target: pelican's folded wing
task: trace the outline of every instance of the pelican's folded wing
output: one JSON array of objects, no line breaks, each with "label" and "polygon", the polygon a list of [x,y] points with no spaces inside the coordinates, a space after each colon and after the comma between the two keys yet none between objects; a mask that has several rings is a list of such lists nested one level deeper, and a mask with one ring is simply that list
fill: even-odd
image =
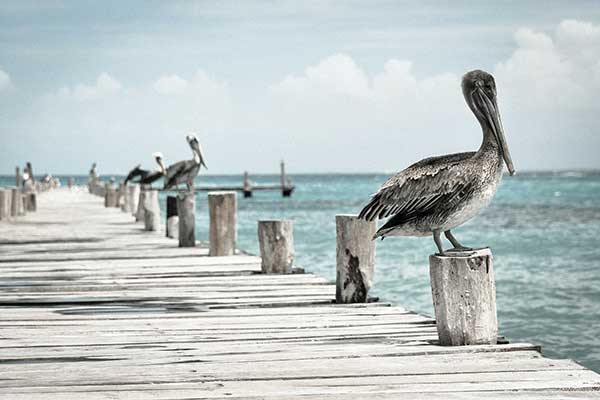
[{"label": "pelican's folded wing", "polygon": [[424,159],[393,176],[385,182],[359,214],[359,217],[370,221],[387,217],[391,215],[398,216],[403,220],[409,219],[422,214],[432,209],[441,201],[456,201],[473,183],[468,181],[468,176],[462,171],[461,162],[473,156],[474,152],[468,152]]}]

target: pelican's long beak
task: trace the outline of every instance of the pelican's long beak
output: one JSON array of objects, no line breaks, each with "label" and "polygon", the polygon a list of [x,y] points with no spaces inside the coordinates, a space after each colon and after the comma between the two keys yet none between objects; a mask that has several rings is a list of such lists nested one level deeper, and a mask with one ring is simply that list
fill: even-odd
[{"label": "pelican's long beak", "polygon": [[499,111],[495,99],[492,101],[482,89],[478,89],[477,92],[481,100],[482,106],[482,110],[486,117],[493,131],[497,141],[501,149],[504,161],[511,176],[515,175],[515,170],[504,133]]},{"label": "pelican's long beak", "polygon": [[208,169],[205,163],[203,153],[202,148],[198,141],[194,141],[193,144],[195,150],[199,158],[199,163],[202,167],[203,165],[205,169]]}]

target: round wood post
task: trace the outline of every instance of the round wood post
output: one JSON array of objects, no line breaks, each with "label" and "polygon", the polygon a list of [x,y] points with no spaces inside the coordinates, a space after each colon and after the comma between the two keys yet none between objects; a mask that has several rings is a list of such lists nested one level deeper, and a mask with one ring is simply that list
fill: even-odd
[{"label": "round wood post", "polygon": [[226,256],[235,254],[235,249],[237,236],[236,215],[237,209],[236,192],[212,192],[208,194],[209,214],[210,219],[209,224],[209,256]]},{"label": "round wood post", "polygon": [[68,188],[71,189],[73,188],[74,184],[74,179],[73,177],[69,177],[68,182]]},{"label": "round wood post", "polygon": [[291,273],[295,255],[293,239],[293,222],[290,220],[262,220],[258,222],[258,233],[261,261],[262,274],[280,274]]},{"label": "round wood post", "polygon": [[144,205],[146,191],[148,190],[146,186],[142,186],[140,192],[139,190],[138,205],[135,216],[136,218],[136,222],[144,222],[144,216],[145,212]]},{"label": "round wood post", "polygon": [[15,178],[15,183],[17,188],[20,188],[22,185],[22,176],[20,172],[20,167],[17,166],[15,172],[16,173]]},{"label": "round wood post", "polygon": [[120,206],[122,211],[131,213],[130,207],[129,204],[128,185],[124,183],[120,183],[119,186],[119,190]]},{"label": "round wood post", "polygon": [[31,192],[33,193],[28,193],[25,195],[27,199],[26,206],[28,212],[36,212],[37,210],[37,197],[35,192]]},{"label": "round wood post", "polygon": [[130,213],[134,216],[137,214],[139,198],[140,196],[140,189],[139,185],[135,184],[136,185],[132,185],[128,186],[128,204]]},{"label": "round wood post", "polygon": [[179,235],[179,222],[177,202],[177,196],[166,196],[166,227],[165,232],[167,237],[175,239],[178,239]]},{"label": "round wood post", "polygon": [[243,192],[244,198],[248,198],[252,197],[253,193],[252,192],[252,185],[250,181],[248,172],[244,170],[243,188]]},{"label": "round wood post", "polygon": [[27,212],[29,208],[28,202],[29,204],[29,198],[27,194],[25,193],[21,193],[21,199],[22,199],[21,203],[21,207],[22,207],[20,211],[21,213],[21,215],[26,215]]},{"label": "round wood post", "polygon": [[367,302],[367,294],[372,285],[375,261],[375,244],[372,239],[376,231],[376,222],[370,222],[360,219],[355,215],[336,215],[336,235],[337,239],[336,252],[336,303],[362,303]]},{"label": "round wood post", "polygon": [[22,209],[22,201],[21,192],[19,188],[12,188],[11,191],[11,217],[16,217],[20,215],[22,215],[20,210]]},{"label": "round wood post", "polygon": [[150,231],[160,231],[160,212],[158,191],[152,189],[145,192],[144,201],[144,218],[145,230]]},{"label": "round wood post", "polygon": [[178,215],[178,231],[179,247],[193,247],[196,245],[195,226],[195,192],[182,192],[177,195],[176,202],[176,211]]},{"label": "round wood post", "polygon": [[11,216],[11,205],[12,195],[10,189],[0,189],[0,220],[5,221],[9,220]]},{"label": "round wood post", "polygon": [[105,187],[104,193],[105,201],[105,207],[118,207],[118,193],[117,191],[112,184],[106,182]]},{"label": "round wood post", "polygon": [[493,269],[492,254],[489,249],[482,249],[474,252],[470,257],[460,257],[431,255],[429,259],[430,265],[430,276],[437,329],[441,345],[455,345],[496,344],[498,331],[496,308],[496,295]]}]

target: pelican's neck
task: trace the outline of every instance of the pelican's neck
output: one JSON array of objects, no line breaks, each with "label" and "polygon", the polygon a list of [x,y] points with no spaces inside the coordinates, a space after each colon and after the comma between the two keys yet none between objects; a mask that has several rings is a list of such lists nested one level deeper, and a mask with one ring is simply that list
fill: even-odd
[{"label": "pelican's neck", "polygon": [[495,136],[494,132],[487,121],[483,121],[479,120],[480,124],[482,128],[483,139],[479,149],[479,153],[491,151],[500,152],[500,147]]},{"label": "pelican's neck", "polygon": [[196,164],[200,164],[200,155],[196,152],[198,151],[193,150],[194,156],[194,161]]}]

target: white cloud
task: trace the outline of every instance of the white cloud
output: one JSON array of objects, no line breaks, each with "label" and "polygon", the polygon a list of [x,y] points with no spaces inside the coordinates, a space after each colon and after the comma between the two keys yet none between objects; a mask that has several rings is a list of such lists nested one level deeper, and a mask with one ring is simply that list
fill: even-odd
[{"label": "white cloud", "polygon": [[161,94],[181,94],[185,91],[188,86],[188,82],[184,79],[176,75],[161,76],[153,85],[155,91]]},{"label": "white cloud", "polygon": [[0,92],[10,89],[12,86],[12,82],[10,77],[8,73],[1,69],[0,70]]},{"label": "white cloud", "polygon": [[122,86],[120,82],[106,73],[103,73],[98,76],[94,85],[79,84],[71,88],[69,87],[62,87],[57,93],[58,97],[72,99],[80,101],[85,101],[101,99],[121,92]]},{"label": "white cloud", "polygon": [[[477,123],[466,107],[460,88],[460,75],[448,73],[420,78],[414,73],[411,62],[395,59],[388,60],[380,73],[368,74],[348,55],[336,54],[306,68],[302,75],[289,75],[272,87],[274,129],[280,131],[284,129],[294,137],[304,138],[315,145],[305,150],[305,157],[323,148],[332,153],[342,151],[348,157],[335,157],[326,168],[339,170],[372,168],[377,169],[400,168],[422,156],[477,148],[480,141]],[[567,20],[559,24],[552,36],[526,28],[518,29],[514,35],[516,47],[512,54],[490,71],[496,77],[500,105],[508,138],[518,168],[554,168],[558,161],[571,166],[598,165],[592,149],[600,148],[600,124],[597,119],[600,110],[600,27],[586,22]]]}]

